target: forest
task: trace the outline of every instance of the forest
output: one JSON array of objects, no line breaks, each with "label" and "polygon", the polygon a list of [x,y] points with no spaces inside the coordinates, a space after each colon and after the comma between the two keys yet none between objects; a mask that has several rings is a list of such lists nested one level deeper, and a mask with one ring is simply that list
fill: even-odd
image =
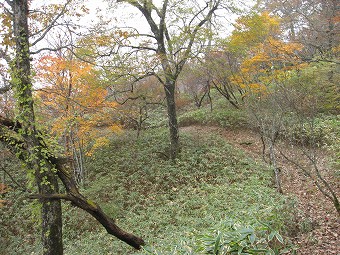
[{"label": "forest", "polygon": [[87,0],[0,0],[0,224],[0,254],[85,255],[120,255],[129,254],[176,255],[281,254],[328,255],[340,253],[340,85],[340,4],[338,0]]}]

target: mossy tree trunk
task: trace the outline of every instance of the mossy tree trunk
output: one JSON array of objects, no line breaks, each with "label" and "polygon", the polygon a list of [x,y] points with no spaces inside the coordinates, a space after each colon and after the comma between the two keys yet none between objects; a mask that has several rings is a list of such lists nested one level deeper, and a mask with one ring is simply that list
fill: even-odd
[{"label": "mossy tree trunk", "polygon": [[[34,199],[39,199],[42,205],[41,213],[42,217],[42,238],[43,250],[42,254],[47,255],[58,255],[63,254],[62,235],[62,222],[61,199],[71,201],[73,205],[77,206],[87,212],[103,225],[109,234],[113,235],[135,248],[138,249],[145,243],[143,239],[127,232],[121,229],[115,224],[114,220],[104,213],[99,205],[83,196],[79,191],[74,177],[72,173],[67,167],[70,159],[57,159],[51,152],[44,141],[43,135],[37,129],[34,111],[31,74],[29,42],[28,15],[28,0],[8,0],[7,3],[12,7],[13,29],[13,38],[15,38],[15,58],[12,62],[11,69],[11,86],[15,90],[17,117],[15,121],[5,118],[0,115],[0,142],[4,143],[27,167],[35,177],[39,194],[29,196]],[[66,190],[67,194],[59,194],[58,185],[58,176]]]},{"label": "mossy tree trunk", "polygon": [[[13,23],[15,43],[16,47],[15,52],[15,58],[12,64],[12,84],[15,92],[18,112],[17,113],[17,119],[21,124],[19,132],[22,136],[27,147],[24,159],[28,167],[29,171],[33,171],[37,185],[40,194],[51,194],[58,193],[58,186],[57,177],[53,169],[53,165],[49,161],[47,152],[42,145],[42,139],[39,133],[37,132],[33,106],[31,72],[29,46],[28,15],[28,4],[27,0],[14,0],[11,2],[13,10]],[[41,199],[41,206],[42,228],[42,242],[44,255],[59,255],[63,254],[62,236],[62,217],[61,204],[60,200],[45,200]]]}]

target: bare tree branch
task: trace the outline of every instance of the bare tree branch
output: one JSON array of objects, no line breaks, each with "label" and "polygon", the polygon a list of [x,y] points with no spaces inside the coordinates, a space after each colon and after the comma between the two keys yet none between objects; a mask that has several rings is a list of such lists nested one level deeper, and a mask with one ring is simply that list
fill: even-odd
[{"label": "bare tree branch", "polygon": [[61,47],[53,48],[47,47],[41,48],[35,51],[30,51],[31,56],[32,55],[40,53],[43,51],[56,52],[58,52],[63,49],[70,49],[68,48],[72,45],[68,44],[70,45],[59,46]]},{"label": "bare tree branch", "polygon": [[71,1],[72,0],[68,0],[64,5],[62,9],[58,15],[56,15],[56,16],[46,28],[42,29],[42,31],[44,31],[42,35],[33,42],[32,41],[31,46],[33,46],[37,44],[39,42],[44,39],[48,32],[53,28],[55,23],[56,23],[59,18],[65,14],[65,11],[67,6]]},{"label": "bare tree branch", "polygon": [[0,166],[1,170],[6,174],[8,175],[12,182],[14,182],[17,186],[18,187],[19,187],[21,191],[26,192],[26,189],[22,187],[22,185],[17,182],[14,178],[5,168],[6,167]]}]

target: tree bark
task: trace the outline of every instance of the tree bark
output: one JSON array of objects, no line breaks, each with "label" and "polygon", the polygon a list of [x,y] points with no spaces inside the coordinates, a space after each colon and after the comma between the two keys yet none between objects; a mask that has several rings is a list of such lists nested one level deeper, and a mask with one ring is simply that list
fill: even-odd
[{"label": "tree bark", "polygon": [[166,83],[164,86],[167,104],[167,110],[169,127],[170,135],[170,159],[174,160],[176,158],[179,151],[179,138],[178,125],[176,112],[175,93],[175,82],[171,80],[170,81],[166,81]]},{"label": "tree bark", "polygon": [[[221,1],[218,0],[213,3],[212,1],[194,14],[192,19],[187,28],[189,32],[190,36],[182,48],[181,48],[176,52],[173,47],[174,45],[169,32],[168,33],[166,18],[168,16],[167,11],[170,6],[168,0],[164,0],[161,8],[156,8],[152,1],[148,0],[144,1],[124,0],[119,0],[116,2],[125,2],[138,9],[143,15],[148,23],[151,30],[151,36],[157,41],[157,48],[148,48],[157,53],[164,73],[164,79],[159,79],[164,86],[166,97],[170,136],[170,158],[174,160],[177,156],[179,151],[179,140],[178,125],[176,113],[175,94],[176,81],[184,66],[190,56],[194,42],[199,31],[206,22],[210,21],[213,14],[219,6]],[[201,16],[208,7],[208,12],[194,25],[191,24],[196,18]],[[179,60],[175,60],[178,56],[182,56]],[[145,49],[145,47],[141,45],[140,49]],[[155,11],[155,17],[153,14]],[[156,16],[159,19],[155,19]]]},{"label": "tree bark", "polygon": [[[21,133],[27,147],[27,153],[25,158],[25,162],[29,168],[33,171],[38,188],[40,194],[52,194],[58,192],[58,184],[57,179],[54,173],[52,164],[49,162],[41,145],[41,138],[36,130],[33,103],[30,58],[29,48],[28,15],[28,4],[27,0],[12,0],[13,14],[13,30],[16,43],[15,56],[12,67],[12,84],[16,94],[17,103],[17,107],[19,111],[18,120],[21,124],[18,132]],[[42,234],[43,255],[63,255],[62,234],[62,226],[61,203],[59,200],[49,201],[41,200]]]},{"label": "tree bark", "polygon": [[84,210],[90,214],[99,222],[100,222],[109,234],[113,235],[136,249],[140,249],[145,243],[143,239],[139,237],[125,231],[120,228],[115,224],[114,220],[107,215],[103,212],[99,205],[83,196],[79,191],[75,180],[73,177],[72,173],[65,168],[65,164],[61,163],[58,159],[51,157],[50,159],[55,165],[57,169],[57,173],[59,177],[67,191],[67,195],[61,195],[60,199],[65,199],[71,201],[73,205]]},{"label": "tree bark", "polygon": [[[119,228],[111,218],[103,212],[99,205],[84,196],[80,193],[73,175],[73,171],[67,168],[69,159],[65,158],[57,158],[48,152],[48,162],[53,165],[53,168],[56,169],[56,173],[66,189],[67,194],[58,194],[57,191],[55,193],[47,194],[41,193],[37,195],[30,195],[31,198],[37,198],[41,200],[50,202],[64,199],[72,202],[73,205],[84,210],[90,214],[98,221],[99,221],[109,234],[113,235],[136,249],[140,249],[145,243],[143,239]],[[21,125],[20,123],[9,120],[0,116],[0,142],[5,143],[12,153],[19,155],[19,160],[25,160],[27,152],[27,146],[23,141],[18,139],[17,135],[20,130],[16,127]],[[42,147],[46,152],[49,149],[43,144]]]},{"label": "tree bark", "polygon": [[[11,67],[12,83],[15,94],[17,104],[18,114],[16,121],[9,120],[0,116],[0,141],[5,143],[27,166],[29,170],[34,174],[39,193],[35,198],[39,198],[42,205],[41,211],[42,223],[42,241],[43,249],[42,254],[47,255],[63,255],[62,234],[62,223],[61,204],[60,199],[68,199],[76,206],[88,212],[100,222],[110,234],[111,234],[139,250],[144,243],[143,239],[126,232],[119,228],[110,217],[105,214],[98,205],[82,196],[79,192],[73,174],[66,171],[60,161],[53,157],[48,148],[44,142],[42,134],[37,130],[34,112],[32,90],[29,42],[28,17],[28,0],[14,0],[10,2],[13,12],[13,29],[16,46],[15,49],[15,58]],[[59,194],[58,183],[57,179],[59,175],[67,191],[67,195]]]}]

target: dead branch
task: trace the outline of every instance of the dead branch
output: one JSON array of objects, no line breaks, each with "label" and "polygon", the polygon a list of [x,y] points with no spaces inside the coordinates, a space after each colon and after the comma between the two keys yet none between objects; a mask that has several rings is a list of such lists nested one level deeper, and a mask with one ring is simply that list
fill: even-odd
[{"label": "dead branch", "polygon": [[[47,194],[31,195],[31,198],[48,199],[64,199],[72,202],[72,204],[84,210],[94,217],[106,229],[109,234],[113,235],[136,249],[140,249],[145,243],[143,239],[125,231],[118,227],[113,220],[108,215],[104,213],[100,206],[87,198],[80,193],[73,175],[70,171],[67,170],[67,166],[64,158],[59,159],[50,154],[48,160],[53,164],[57,171],[57,175],[62,182],[66,190],[67,194]],[[19,128],[22,125],[17,124],[13,121],[0,116],[0,141],[6,144],[10,148],[12,152],[19,152],[26,149],[25,143],[9,136],[11,132],[17,133]],[[43,141],[39,143],[46,149],[48,149]]]}]

